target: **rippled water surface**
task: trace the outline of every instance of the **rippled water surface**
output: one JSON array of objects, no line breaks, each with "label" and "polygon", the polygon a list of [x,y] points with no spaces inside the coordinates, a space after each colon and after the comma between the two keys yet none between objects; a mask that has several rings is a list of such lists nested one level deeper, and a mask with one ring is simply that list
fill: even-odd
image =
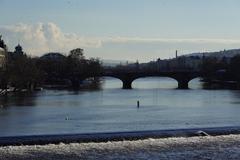
[{"label": "rippled water surface", "polygon": [[[0,136],[47,134],[78,133],[109,132],[122,131],[158,130],[167,129],[193,128],[210,127],[239,126],[240,122],[240,92],[232,90],[210,90],[202,89],[201,84],[198,79],[191,81],[189,90],[176,90],[177,84],[174,80],[165,78],[145,78],[134,81],[132,90],[125,90],[121,89],[122,84],[119,80],[107,78],[101,90],[89,91],[82,91],[76,92],[72,91],[46,90],[31,94],[5,98],[1,98],[0,103]],[[140,101],[140,108],[137,107],[137,101]]]}]

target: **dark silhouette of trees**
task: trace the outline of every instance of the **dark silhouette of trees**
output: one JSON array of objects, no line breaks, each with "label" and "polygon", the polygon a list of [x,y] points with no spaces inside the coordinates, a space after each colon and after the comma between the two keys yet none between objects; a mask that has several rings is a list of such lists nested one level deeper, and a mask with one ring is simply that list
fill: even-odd
[{"label": "dark silhouette of trees", "polygon": [[30,58],[25,55],[22,56],[15,59],[8,59],[8,61],[6,67],[6,72],[8,84],[16,90],[21,90],[23,89],[32,90],[41,84],[42,74],[41,69],[40,71],[36,64],[36,59]]},{"label": "dark silhouette of trees", "polygon": [[36,61],[38,67],[41,71],[43,74],[42,78],[43,80],[43,84],[50,85],[61,85],[65,83],[67,81],[64,79],[66,76],[68,71],[67,68],[67,64],[66,57],[62,57],[62,58],[42,58],[38,58]]},{"label": "dark silhouette of trees", "polygon": [[80,83],[84,80],[90,77],[95,77],[99,76],[102,69],[100,62],[98,59],[90,58],[92,59],[85,59],[83,51],[84,50],[80,48],[76,48],[78,49],[71,50],[68,56],[62,56],[61,58],[53,59],[46,59],[48,58],[41,59],[41,57],[38,61],[38,65],[40,69],[44,72],[44,82],[45,84],[54,85],[71,85],[72,88],[77,89],[80,87]]},{"label": "dark silhouette of trees", "polygon": [[83,51],[84,53],[84,50],[80,48],[76,48],[76,49],[71,50],[69,56],[67,56],[73,59],[82,60],[86,59],[85,58],[84,55]]},{"label": "dark silhouette of trees", "polygon": [[3,55],[0,56],[5,56],[0,58],[0,64],[1,62],[0,67],[1,65],[0,70],[0,88],[5,90],[7,88],[7,84],[8,74],[7,76],[5,68],[6,64],[6,57],[7,47],[4,41],[3,39],[2,41],[2,37],[0,34],[0,48],[4,50],[2,51],[1,51]]},{"label": "dark silhouette of trees", "polygon": [[232,81],[236,81],[240,82],[240,69],[239,71],[240,65],[240,55],[238,55],[232,58],[231,59],[229,63],[226,59],[226,57],[224,57],[220,60],[219,60],[216,58],[206,58],[203,63],[202,68],[203,74],[204,72],[204,77],[203,77],[205,81],[210,82],[214,80],[221,81],[221,82]]},{"label": "dark silhouette of trees", "polygon": [[[93,78],[95,81],[102,71],[102,67],[99,59],[92,58],[90,59],[86,59],[83,52],[84,50],[80,48],[72,49],[67,57],[58,53],[53,53],[53,56],[49,55],[49,54],[39,58],[32,58],[27,56],[23,51],[21,46],[17,45],[14,52],[7,52],[6,61],[4,67],[0,67],[0,89],[6,89],[10,87],[14,88],[15,91],[22,91],[23,89],[30,90],[34,90],[37,86],[48,85],[70,86],[76,89],[80,88],[80,83],[84,80],[88,78]],[[3,41],[0,35],[0,47],[7,51],[7,47]]]},{"label": "dark silhouette of trees", "polygon": [[238,56],[233,57],[231,60],[229,67],[229,71],[233,78],[237,80],[239,83],[240,81],[240,69],[239,71],[240,65],[240,55],[236,55]]},{"label": "dark silhouette of trees", "polygon": [[88,59],[85,59],[83,52],[83,49],[77,48],[78,49],[71,50],[70,53],[67,58],[67,76],[68,78],[71,82],[73,88],[79,88],[80,83],[87,78],[92,77],[98,77],[100,74],[102,70],[102,68],[99,59],[92,58]]}]

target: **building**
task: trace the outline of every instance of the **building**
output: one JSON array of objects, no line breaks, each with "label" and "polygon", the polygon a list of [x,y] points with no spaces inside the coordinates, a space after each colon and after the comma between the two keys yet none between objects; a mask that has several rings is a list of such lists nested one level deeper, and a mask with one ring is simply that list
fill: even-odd
[{"label": "building", "polygon": [[65,57],[65,56],[60,53],[55,52],[51,52],[51,53],[44,54],[44,55],[40,57],[40,59],[45,60],[61,60],[67,57]]},{"label": "building", "polygon": [[15,60],[23,56],[27,56],[26,55],[23,50],[22,46],[19,44],[15,47],[15,48],[14,52],[6,52],[8,53],[7,56],[8,60],[11,60],[9,61],[14,60]]},{"label": "building", "polygon": [[3,40],[2,41],[2,36],[0,36],[0,68],[3,68],[5,66],[6,56],[6,48],[7,48]]},{"label": "building", "polygon": [[19,43],[15,48],[15,51],[12,53],[16,56],[23,56],[24,54],[22,47]]},{"label": "building", "polygon": [[5,57],[6,53],[4,49],[0,47],[0,68],[3,68],[5,63]]}]

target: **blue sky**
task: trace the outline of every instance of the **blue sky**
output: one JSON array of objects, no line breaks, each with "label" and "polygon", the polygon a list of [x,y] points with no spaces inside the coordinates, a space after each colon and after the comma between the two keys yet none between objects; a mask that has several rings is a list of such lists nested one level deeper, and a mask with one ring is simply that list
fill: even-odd
[{"label": "blue sky", "polygon": [[[153,59],[173,57],[176,49],[182,54],[201,51],[211,51],[235,48],[240,48],[240,23],[239,19],[240,13],[240,0],[0,0],[0,13],[1,17],[0,28],[0,32],[6,40],[10,50],[19,40],[26,51],[33,55],[40,55],[47,51],[61,51],[66,52],[75,47],[81,47],[85,49],[86,56],[91,57],[99,57],[105,59],[122,59],[148,61]],[[28,37],[29,33],[36,36]],[[36,42],[41,45],[32,44]]]}]

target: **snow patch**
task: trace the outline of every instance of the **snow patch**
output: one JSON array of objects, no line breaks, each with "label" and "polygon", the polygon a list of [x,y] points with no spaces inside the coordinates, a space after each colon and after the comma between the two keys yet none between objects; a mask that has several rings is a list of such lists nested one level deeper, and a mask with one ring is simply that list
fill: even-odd
[{"label": "snow patch", "polygon": [[151,138],[143,140],[129,141],[125,141],[93,143],[74,143],[66,144],[62,143],[58,144],[52,144],[40,146],[41,145],[25,146],[14,146],[0,147],[0,159],[41,159],[45,160],[56,159],[114,159],[171,159],[221,159],[238,159],[240,152],[240,135],[225,135],[223,136],[218,136],[214,137],[212,136],[196,137],[182,138],[184,137],[176,138],[169,138],[155,139]]}]

